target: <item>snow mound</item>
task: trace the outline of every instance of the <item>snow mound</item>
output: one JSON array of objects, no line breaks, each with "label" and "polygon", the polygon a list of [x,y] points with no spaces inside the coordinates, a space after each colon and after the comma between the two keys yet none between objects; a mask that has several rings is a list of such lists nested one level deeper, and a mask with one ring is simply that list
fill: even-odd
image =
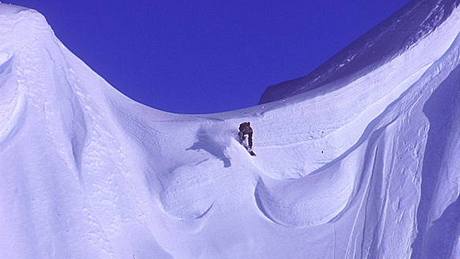
[{"label": "snow mound", "polygon": [[[217,173],[208,169],[212,166],[206,164],[207,160],[200,163],[182,166],[173,170],[170,174],[168,181],[165,185],[168,187],[161,193],[161,200],[164,207],[167,212],[176,217],[182,219],[194,219],[203,217],[211,208],[214,201],[217,197],[219,191],[215,189],[215,184],[212,184],[216,181],[212,176]],[[214,166],[215,167],[219,168],[219,166]]]},{"label": "snow mound", "polygon": [[[434,1],[415,1],[306,78],[268,89],[260,106],[218,114],[185,115],[163,112],[137,103],[118,92],[74,55],[58,40],[42,15],[34,11],[0,3],[0,258],[456,258],[460,248],[460,165],[456,159],[460,154],[460,87],[460,9],[456,0]],[[249,120],[253,126],[256,157],[251,157],[236,139],[238,124]]]}]

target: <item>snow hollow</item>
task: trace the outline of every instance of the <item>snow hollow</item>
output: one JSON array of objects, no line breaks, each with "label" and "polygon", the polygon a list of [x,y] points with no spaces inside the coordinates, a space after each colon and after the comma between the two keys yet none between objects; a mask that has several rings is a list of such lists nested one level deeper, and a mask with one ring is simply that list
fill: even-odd
[{"label": "snow hollow", "polygon": [[[460,0],[414,1],[388,20],[365,35],[311,74],[267,89],[259,105],[246,109],[214,114],[186,115],[167,113],[134,102],[116,90],[67,49],[56,37],[43,16],[35,11],[0,3],[0,258],[405,258],[460,258],[460,38]],[[250,157],[236,139],[238,124],[249,120],[253,126],[256,157]]]}]

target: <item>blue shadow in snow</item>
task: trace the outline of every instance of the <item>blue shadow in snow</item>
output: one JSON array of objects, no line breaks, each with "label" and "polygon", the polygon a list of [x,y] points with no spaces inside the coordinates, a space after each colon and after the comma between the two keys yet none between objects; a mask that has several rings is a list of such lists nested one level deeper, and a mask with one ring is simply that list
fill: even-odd
[{"label": "blue shadow in snow", "polygon": [[190,147],[185,150],[204,150],[223,162],[224,163],[224,167],[227,168],[231,166],[231,161],[230,159],[224,152],[226,148],[225,144],[216,141],[210,136],[208,132],[202,128],[200,128],[197,133],[197,141]]},{"label": "blue shadow in snow", "polygon": [[419,231],[412,246],[414,253],[411,259],[426,258],[448,258],[454,246],[457,234],[457,229],[459,225],[458,221],[460,213],[460,203],[458,200],[450,205],[444,212],[440,219],[432,223],[429,218],[429,214],[432,209],[435,195],[439,192],[439,184],[441,180],[441,174],[442,166],[446,161],[445,155],[453,148],[448,144],[453,141],[451,136],[455,136],[457,129],[453,126],[453,122],[457,120],[455,111],[459,109],[458,105],[460,90],[458,81],[460,78],[460,67],[455,69],[441,85],[435,91],[425,105],[423,110],[430,122],[430,125],[423,164],[421,188],[421,198],[420,205],[417,212],[417,222]]}]

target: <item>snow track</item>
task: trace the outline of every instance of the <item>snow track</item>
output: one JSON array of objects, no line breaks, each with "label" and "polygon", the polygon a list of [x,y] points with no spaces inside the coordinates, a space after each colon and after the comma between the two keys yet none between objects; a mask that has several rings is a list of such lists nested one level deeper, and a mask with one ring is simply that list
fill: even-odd
[{"label": "snow track", "polygon": [[[460,68],[460,11],[456,0],[414,2],[310,76],[286,85],[270,88],[265,96],[272,102],[242,110],[206,115],[181,115],[159,111],[135,102],[119,93],[62,45],[56,38],[43,17],[35,11],[7,5],[0,6],[0,258],[456,258],[459,250],[460,180],[458,160],[460,149],[459,97]],[[251,158],[235,138],[238,124],[250,120],[255,130],[254,140],[257,156]]]}]

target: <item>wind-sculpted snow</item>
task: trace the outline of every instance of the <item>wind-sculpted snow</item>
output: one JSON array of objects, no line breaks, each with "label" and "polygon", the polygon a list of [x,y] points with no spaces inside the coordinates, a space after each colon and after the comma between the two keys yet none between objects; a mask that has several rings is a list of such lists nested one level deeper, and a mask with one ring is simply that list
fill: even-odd
[{"label": "wind-sculpted snow", "polygon": [[256,200],[261,211],[274,222],[289,227],[309,227],[327,223],[340,215],[346,208],[348,204],[353,198],[354,191],[360,180],[360,174],[363,170],[364,152],[358,149],[346,158],[333,162],[325,168],[317,171],[316,173],[306,176],[298,180],[280,181],[259,182],[255,190]]},{"label": "wind-sculpted snow", "polygon": [[[342,66],[335,66],[335,59],[318,70],[321,80],[308,79],[305,89],[289,86],[268,90],[272,102],[246,109],[217,114],[197,115],[170,114],[141,105],[122,95],[85,65],[59,42],[41,15],[34,11],[7,5],[0,6],[0,258],[457,258],[460,250],[460,166],[457,161],[460,150],[459,96],[460,68],[460,12],[457,1],[416,1],[347,49],[345,56],[355,58]],[[254,127],[256,157],[250,157],[236,139],[238,124],[249,120]]]},{"label": "wind-sculpted snow", "polygon": [[24,113],[25,102],[23,94],[20,90],[15,80],[10,77],[12,68],[13,57],[6,53],[0,53],[0,120],[3,122],[0,126],[0,143],[4,142],[12,137],[20,123]]},{"label": "wind-sculpted snow", "polygon": [[396,56],[410,48],[416,43],[421,40],[427,35],[434,30],[447,19],[455,8],[460,4],[460,0],[432,0],[428,1],[413,1],[390,18],[351,44],[307,76],[285,82],[269,87],[263,95],[261,99],[261,103],[265,103],[285,98],[312,90],[319,87],[325,88],[325,86],[332,88],[341,87],[354,80],[366,74],[370,71],[394,58]]}]

